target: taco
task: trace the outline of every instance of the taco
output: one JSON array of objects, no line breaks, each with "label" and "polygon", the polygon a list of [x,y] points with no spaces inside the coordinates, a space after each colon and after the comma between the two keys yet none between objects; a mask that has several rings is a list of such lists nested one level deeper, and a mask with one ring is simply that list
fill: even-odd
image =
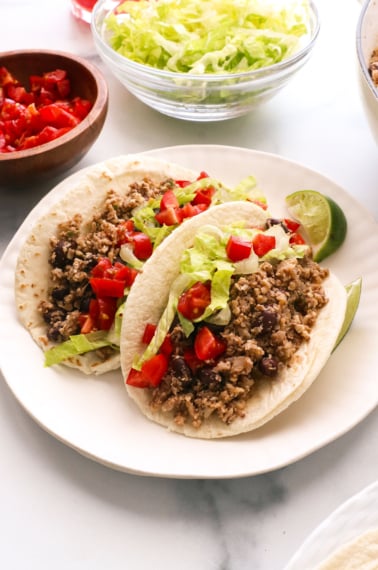
[{"label": "taco", "polygon": [[271,218],[255,204],[241,202],[217,206],[179,228],[159,248],[138,277],[126,303],[121,334],[121,365],[128,393],[147,417],[171,430],[193,437],[204,438],[226,437],[255,429],[283,411],[309,388],[330,356],[344,319],[347,293],[339,280],[327,269],[313,261],[310,248],[300,236],[291,222]]},{"label": "taco", "polygon": [[182,222],[205,211],[211,206],[227,200],[250,198],[255,191],[255,181],[251,176],[235,189],[229,189],[203,172],[199,173],[175,164],[139,155],[131,155],[110,160],[85,170],[69,189],[38,221],[21,249],[17,263],[15,283],[16,304],[21,321],[44,352],[46,365],[62,363],[88,374],[100,374],[120,366],[119,335],[123,303],[136,276],[158,245]]}]

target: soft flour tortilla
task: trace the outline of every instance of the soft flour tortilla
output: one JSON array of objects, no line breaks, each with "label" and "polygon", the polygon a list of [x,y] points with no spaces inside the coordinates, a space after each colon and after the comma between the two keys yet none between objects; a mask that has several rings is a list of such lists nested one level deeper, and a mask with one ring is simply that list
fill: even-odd
[{"label": "soft flour tortilla", "polygon": [[378,529],[372,529],[345,544],[332,554],[322,563],[315,570],[378,570]]},{"label": "soft flour tortilla", "polygon": [[[230,436],[249,431],[262,425],[284,410],[307,390],[318,375],[328,359],[333,348],[344,319],[346,304],[346,290],[333,274],[323,283],[329,301],[319,314],[309,342],[302,344],[291,367],[286,369],[276,380],[262,381],[258,390],[249,401],[245,417],[236,419],[231,425],[226,425],[213,415],[197,429],[189,425],[178,426],[173,419],[173,414],[152,411],[149,405],[151,394],[150,390],[125,385],[128,393],[148,418],[172,430],[192,437],[205,438],[214,438]],[[121,363],[123,375],[127,378],[135,356],[142,354],[145,348],[141,341],[146,322],[157,323],[167,303],[170,286],[179,273],[179,264],[183,251],[192,245],[194,235],[203,225],[212,224],[221,227],[228,224],[245,220],[252,225],[262,225],[267,215],[261,208],[246,202],[235,202],[215,207],[190,220],[169,236],[145,265],[142,273],[137,278],[127,300],[123,319],[121,337]]]},{"label": "soft flour tortilla", "polygon": [[[83,216],[82,228],[91,220],[97,209],[101,208],[106,198],[107,192],[112,189],[123,196],[131,183],[142,181],[146,176],[156,182],[160,182],[168,178],[196,180],[198,173],[175,164],[151,158],[134,155],[127,155],[106,161],[84,171],[80,178],[75,177],[73,183],[58,202],[39,219],[20,252],[16,268],[15,285],[16,304],[21,322],[27,328],[38,345],[45,351],[55,345],[46,337],[46,326],[38,309],[38,304],[48,296],[50,267],[48,262],[49,252],[49,239],[56,234],[58,224],[70,220],[78,212]],[[78,369],[87,374],[100,374],[119,367],[121,362],[118,352],[104,362],[94,351],[66,360],[64,364]]]}]

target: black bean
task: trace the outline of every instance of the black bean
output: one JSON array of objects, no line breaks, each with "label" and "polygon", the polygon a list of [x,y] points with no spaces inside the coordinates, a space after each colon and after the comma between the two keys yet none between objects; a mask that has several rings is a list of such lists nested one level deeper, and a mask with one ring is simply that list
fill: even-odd
[{"label": "black bean", "polygon": [[258,313],[253,320],[252,327],[259,327],[260,329],[259,334],[270,334],[274,329],[278,321],[278,316],[276,312],[275,312],[273,308],[265,308]]},{"label": "black bean", "polygon": [[283,220],[272,218],[268,218],[266,222],[267,229],[275,225],[279,225],[283,228],[286,233],[290,232],[289,231],[285,224],[281,221]]},{"label": "black bean", "polygon": [[183,358],[179,356],[172,356],[171,365],[172,369],[177,376],[183,381],[192,381],[192,376],[191,369]]},{"label": "black bean", "polygon": [[50,260],[53,267],[60,268],[64,268],[67,262],[67,251],[69,248],[69,243],[62,240],[59,240],[53,249]]},{"label": "black bean", "polygon": [[261,313],[261,320],[262,330],[263,334],[271,333],[272,331],[275,327],[277,323],[278,319],[277,314],[274,310],[270,309],[264,309]]},{"label": "black bean", "polygon": [[299,296],[294,302],[294,307],[296,311],[304,315],[307,313],[307,304],[306,300],[303,296]]},{"label": "black bean", "polygon": [[82,297],[79,301],[79,310],[84,313],[88,312],[89,310],[90,302],[92,298],[92,296],[90,292],[89,293]]},{"label": "black bean", "polygon": [[202,367],[204,368],[199,369],[197,374],[201,382],[205,384],[210,384],[214,382],[218,382],[219,377],[211,368],[207,367]]},{"label": "black bean", "polygon": [[271,356],[267,356],[262,358],[259,362],[259,368],[261,373],[266,376],[271,377],[275,376],[277,374],[278,370],[278,360]]},{"label": "black bean", "polygon": [[62,300],[63,300],[65,296],[69,293],[69,289],[67,287],[61,286],[62,287],[57,287],[52,290],[51,295],[53,299],[57,301]]}]

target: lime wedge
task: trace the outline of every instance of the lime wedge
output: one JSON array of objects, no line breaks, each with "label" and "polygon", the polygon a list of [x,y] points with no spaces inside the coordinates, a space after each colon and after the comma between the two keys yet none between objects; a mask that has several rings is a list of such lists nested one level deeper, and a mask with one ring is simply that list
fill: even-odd
[{"label": "lime wedge", "polygon": [[314,190],[300,190],[291,194],[286,197],[286,205],[291,215],[301,224],[311,246],[313,251],[313,257],[315,261],[319,262],[327,257],[337,250],[343,242],[345,238],[347,230],[347,223],[345,215],[339,205],[330,198]]},{"label": "lime wedge", "polygon": [[362,281],[361,277],[346,285],[345,287],[347,294],[347,302],[344,320],[337,339],[333,351],[338,346],[348,331],[351,325],[357,310],[359,304],[361,293]]}]

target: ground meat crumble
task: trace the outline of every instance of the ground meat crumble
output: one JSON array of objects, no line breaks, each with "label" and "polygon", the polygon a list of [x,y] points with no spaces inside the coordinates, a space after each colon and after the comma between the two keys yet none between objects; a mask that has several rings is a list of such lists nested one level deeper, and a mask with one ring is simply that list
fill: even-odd
[{"label": "ground meat crumble", "polygon": [[226,352],[214,363],[205,363],[193,373],[183,357],[184,350],[190,346],[190,341],[185,337],[180,325],[176,322],[171,333],[174,350],[168,370],[161,384],[152,391],[151,409],[173,412],[175,421],[179,426],[187,422],[198,428],[206,418],[213,414],[226,424],[244,415],[247,403],[262,378],[274,381],[282,368],[290,365],[291,359],[302,343],[308,340],[318,314],[327,301],[322,284],[329,272],[307,257],[303,259],[288,259],[275,264],[264,261],[257,272],[250,275],[233,277],[230,292],[231,319],[228,325],[215,330],[227,343]]},{"label": "ground meat crumble", "polygon": [[378,48],[376,48],[372,53],[370,58],[369,65],[369,72],[375,85],[378,87]]},{"label": "ground meat crumble", "polygon": [[50,238],[50,250],[49,263],[51,267],[50,276],[50,286],[48,299],[40,303],[39,309],[47,326],[47,337],[54,342],[62,342],[68,339],[70,335],[80,333],[79,316],[81,312],[87,312],[92,293],[89,283],[89,272],[96,264],[100,257],[109,257],[112,262],[116,260],[120,249],[117,243],[117,227],[123,222],[131,218],[134,208],[142,205],[150,199],[158,196],[173,187],[174,181],[169,179],[157,184],[146,177],[143,181],[131,184],[123,196],[111,190],[107,193],[102,209],[95,213],[91,220],[83,230],[82,225],[82,215],[78,214],[66,222],[59,225],[56,235]]}]

